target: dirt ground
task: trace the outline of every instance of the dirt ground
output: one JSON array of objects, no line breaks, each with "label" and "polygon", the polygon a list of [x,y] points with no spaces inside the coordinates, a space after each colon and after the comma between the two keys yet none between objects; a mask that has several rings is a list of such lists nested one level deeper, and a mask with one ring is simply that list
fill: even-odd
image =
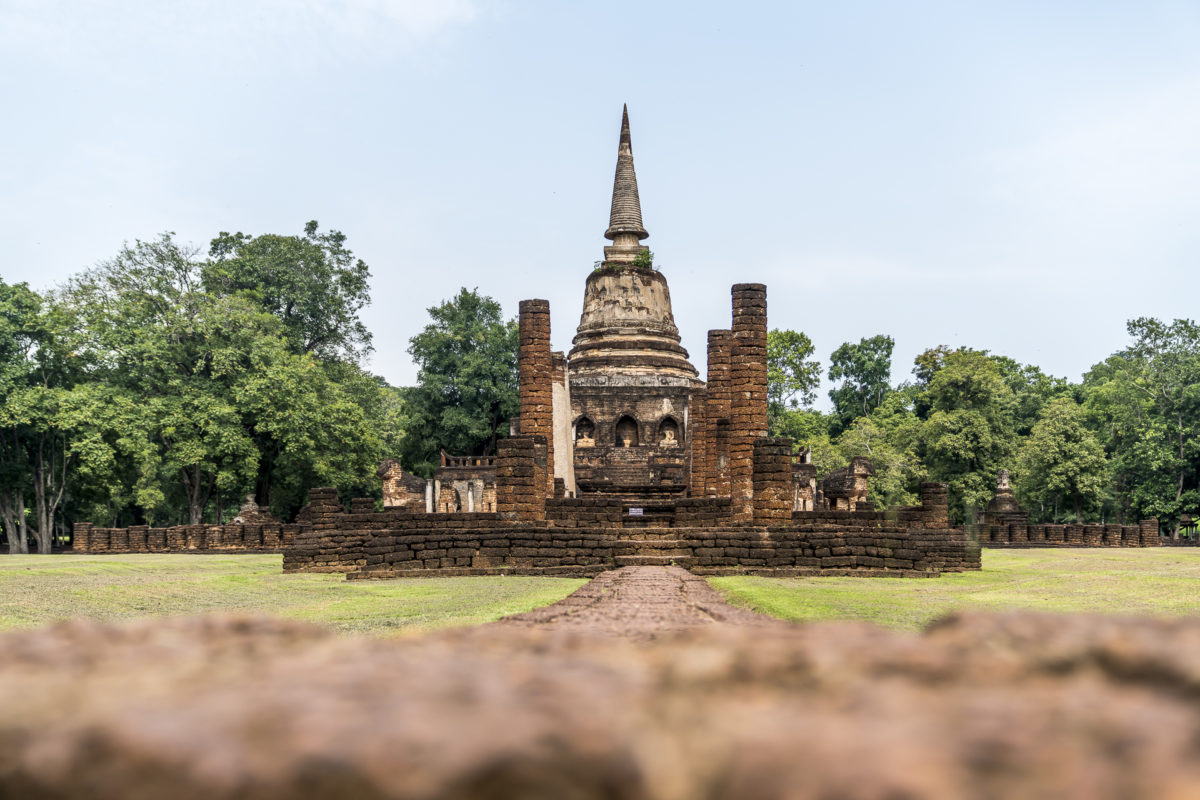
[{"label": "dirt ground", "polygon": [[790,625],[731,608],[702,582],[679,569],[629,568],[602,576],[556,605],[484,626],[391,640],[340,637],[308,625],[265,619],[206,617],[149,620],[119,627],[81,621],[0,636],[0,798],[569,798],[1125,798],[1200,798],[1200,620],[973,613],[950,617],[917,636],[857,623]]}]

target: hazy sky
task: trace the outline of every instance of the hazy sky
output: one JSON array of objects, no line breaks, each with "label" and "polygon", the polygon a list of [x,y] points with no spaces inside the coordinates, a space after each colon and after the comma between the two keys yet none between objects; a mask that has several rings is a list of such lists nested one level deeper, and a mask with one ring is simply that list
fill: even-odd
[{"label": "hazy sky", "polygon": [[44,289],[116,252],[123,242],[169,230],[201,246],[219,231],[298,233],[309,218],[342,231],[372,271],[373,305],[364,313],[377,345],[370,367],[398,385],[415,380],[406,341],[427,322],[426,310],[467,285],[493,295],[511,316],[523,297],[551,300],[554,348],[569,350],[591,264],[602,256],[622,103],[628,102],[648,242],[669,282],[683,342],[702,371],[706,330],[729,326],[729,284],[766,282],[771,326],[807,331],[824,363],[841,342],[885,332],[896,339],[893,379],[908,377],[914,355],[937,343],[987,348],[1073,379],[1126,342],[1126,318],[1196,316],[1200,240],[1200,2],[1164,2],[562,2],[455,0],[0,1],[0,217],[4,246],[0,277]]}]

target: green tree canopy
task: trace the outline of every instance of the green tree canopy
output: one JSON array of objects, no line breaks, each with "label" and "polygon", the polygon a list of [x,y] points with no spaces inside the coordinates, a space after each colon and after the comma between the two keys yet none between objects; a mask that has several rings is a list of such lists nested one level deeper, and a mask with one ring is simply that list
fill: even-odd
[{"label": "green tree canopy", "polygon": [[1014,396],[995,362],[979,350],[959,350],[946,355],[942,367],[934,373],[922,397],[922,404],[932,410],[923,425],[921,435],[921,456],[932,480],[948,481],[950,488],[951,512],[958,521],[970,520],[974,510],[984,507],[993,493],[995,476],[999,469],[1010,467],[1016,444],[1013,423]]},{"label": "green tree canopy", "polygon": [[1057,397],[1048,403],[1021,448],[1018,460],[1017,489],[1020,499],[1028,505],[1035,503],[1042,510],[1061,506],[1073,509],[1076,523],[1083,522],[1083,510],[1099,506],[1104,498],[1108,483],[1107,466],[1102,446],[1085,424],[1084,410],[1070,397]]},{"label": "green tree canopy", "polygon": [[1131,346],[1093,367],[1085,377],[1083,389],[1085,403],[1111,461],[1118,514],[1136,517],[1156,516],[1173,527],[1182,513],[1195,514],[1200,505],[1198,466],[1200,462],[1200,329],[1192,320],[1176,320],[1169,324],[1148,317],[1129,321],[1127,328],[1133,340]]},{"label": "green tree canopy", "polygon": [[894,341],[890,336],[878,335],[862,339],[856,344],[844,343],[833,352],[828,376],[830,380],[841,381],[840,385],[830,390],[829,396],[834,406],[834,414],[841,428],[847,428],[857,417],[867,415],[880,404],[891,389],[889,382]]},{"label": "green tree canopy", "polygon": [[182,504],[190,523],[198,523],[212,499],[222,497],[217,509],[253,490],[259,503],[287,516],[302,502],[303,492],[316,481],[342,487],[367,487],[380,454],[377,415],[382,410],[379,384],[352,362],[318,359],[316,353],[298,349],[285,320],[265,311],[253,292],[215,293],[205,289],[206,261],[166,233],[157,239],[126,246],[117,256],[74,278],[57,299],[66,313],[81,324],[79,347],[92,365],[92,378],[141,400],[126,425],[134,425],[148,446],[136,447],[137,488],[133,498],[146,521],[172,516],[169,509]]},{"label": "green tree canopy", "polygon": [[814,345],[805,333],[788,330],[772,329],[768,334],[767,342],[769,427],[776,436],[784,413],[811,405],[815,399],[821,376],[821,364],[813,357]]},{"label": "green tree canopy", "polygon": [[432,322],[410,340],[409,352],[419,367],[418,385],[405,395],[405,405],[410,426],[405,441],[403,461],[412,470],[429,474],[440,447],[456,454],[494,454],[498,439],[505,435],[511,418],[518,413],[517,363],[518,333],[516,320],[503,320],[499,303],[475,290],[462,289],[453,299],[428,309]]},{"label": "green tree canopy", "polygon": [[210,262],[205,265],[203,276],[204,286],[213,294],[241,294],[251,299],[282,322],[285,338],[294,352],[311,353],[324,360],[347,360],[356,362],[371,349],[371,335],[357,315],[370,302],[368,266],[345,246],[346,236],[335,229],[321,234],[317,221],[309,221],[302,236],[232,234],[223,232],[210,242]]}]

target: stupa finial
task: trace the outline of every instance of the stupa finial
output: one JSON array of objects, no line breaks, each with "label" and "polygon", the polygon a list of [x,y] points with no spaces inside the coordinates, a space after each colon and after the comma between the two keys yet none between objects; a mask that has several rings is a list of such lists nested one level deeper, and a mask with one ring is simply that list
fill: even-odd
[{"label": "stupa finial", "polygon": [[613,245],[605,248],[606,261],[633,261],[644,248],[639,243],[649,235],[643,226],[636,175],[633,159],[627,104],[623,110],[609,224],[604,236],[613,241]]}]

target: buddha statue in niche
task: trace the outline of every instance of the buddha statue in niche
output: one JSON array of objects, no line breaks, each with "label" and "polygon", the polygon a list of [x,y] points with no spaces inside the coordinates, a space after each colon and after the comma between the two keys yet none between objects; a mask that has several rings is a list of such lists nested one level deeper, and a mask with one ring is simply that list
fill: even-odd
[{"label": "buddha statue in niche", "polygon": [[594,433],[594,426],[588,418],[583,418],[576,424],[576,437],[575,446],[578,448],[591,448],[595,446]]}]

